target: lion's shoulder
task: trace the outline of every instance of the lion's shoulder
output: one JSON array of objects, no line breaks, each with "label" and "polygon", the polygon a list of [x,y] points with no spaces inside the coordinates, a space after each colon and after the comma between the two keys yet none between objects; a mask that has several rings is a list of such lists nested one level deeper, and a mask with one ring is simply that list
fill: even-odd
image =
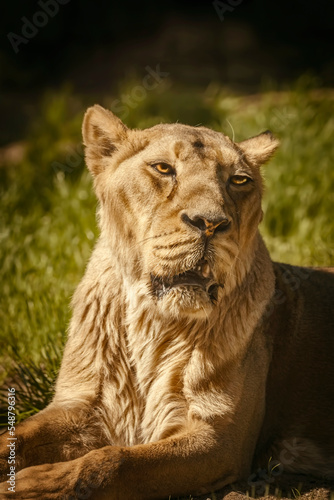
[{"label": "lion's shoulder", "polygon": [[330,355],[334,354],[334,268],[316,268],[295,266],[274,262],[275,280],[275,291],[272,301],[272,306],[268,315],[267,332],[274,340],[276,347],[281,346],[282,352],[288,353],[292,349],[298,352],[312,350],[312,345],[318,349],[323,349],[326,358],[328,349],[332,351]]},{"label": "lion's shoulder", "polygon": [[318,297],[319,299],[327,301],[334,298],[334,267],[326,267],[322,268],[318,267],[304,267],[281,263],[274,262],[273,264],[276,280],[276,290],[281,290],[286,297],[286,301],[290,297],[295,297],[302,294],[305,298],[310,297],[314,300]]}]

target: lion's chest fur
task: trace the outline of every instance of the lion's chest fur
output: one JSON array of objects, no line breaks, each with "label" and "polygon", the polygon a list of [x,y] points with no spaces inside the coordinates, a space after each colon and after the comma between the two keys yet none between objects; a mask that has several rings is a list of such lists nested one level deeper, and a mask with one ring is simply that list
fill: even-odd
[{"label": "lion's chest fur", "polygon": [[191,367],[194,349],[194,339],[190,328],[177,328],[175,324],[167,325],[160,322],[146,311],[142,311],[139,305],[127,311],[125,323],[128,325],[124,331],[124,338],[116,354],[110,353],[114,360],[115,377],[104,384],[104,407],[108,415],[108,423],[113,432],[113,439],[117,444],[130,445],[154,441],[168,436],[185,426],[189,417],[189,403],[186,396],[187,372]]},{"label": "lion's chest fur", "polygon": [[217,414],[222,415],[229,410],[229,399],[228,392],[218,373],[223,371],[216,360],[207,352],[205,356],[196,345],[195,336],[198,332],[187,329],[179,331],[167,329],[163,331],[155,328],[149,323],[151,330],[145,332],[145,327],[140,331],[128,331],[126,354],[122,360],[118,358],[118,377],[110,384],[106,384],[104,390],[104,407],[108,415],[108,424],[113,433],[113,441],[120,445],[131,445],[159,440],[184,429],[191,424],[194,416],[201,418],[211,418]]},{"label": "lion's chest fur", "polygon": [[232,377],[229,367],[229,340],[236,342],[239,334],[244,342],[250,337],[254,327],[252,321],[244,322],[228,315],[211,327],[204,321],[192,320],[166,321],[158,318],[142,304],[139,295],[134,294],[134,304],[129,304],[124,319],[125,327],[122,338],[114,352],[110,352],[113,377],[104,383],[103,394],[104,409],[107,415],[106,419],[114,444],[129,445],[159,440],[184,429],[192,423],[194,419],[211,419],[217,416],[227,416],[231,408],[231,402],[236,403],[241,392],[243,382],[238,374],[239,366],[236,366]]}]

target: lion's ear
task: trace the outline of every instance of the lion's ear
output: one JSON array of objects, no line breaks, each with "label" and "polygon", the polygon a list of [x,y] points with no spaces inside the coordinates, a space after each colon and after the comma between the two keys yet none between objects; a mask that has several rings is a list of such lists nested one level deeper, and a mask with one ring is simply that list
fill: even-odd
[{"label": "lion's ear", "polygon": [[245,157],[246,161],[255,166],[259,166],[263,164],[269,160],[273,155],[277,149],[279,145],[279,140],[275,138],[269,130],[268,130],[256,136],[243,141],[237,144],[240,149]]},{"label": "lion's ear", "polygon": [[87,109],[83,122],[82,131],[84,144],[86,148],[85,156],[87,165],[92,174],[96,175],[105,169],[108,159],[117,151],[118,147],[127,137],[128,129],[119,118],[109,111],[98,105],[95,105]]}]

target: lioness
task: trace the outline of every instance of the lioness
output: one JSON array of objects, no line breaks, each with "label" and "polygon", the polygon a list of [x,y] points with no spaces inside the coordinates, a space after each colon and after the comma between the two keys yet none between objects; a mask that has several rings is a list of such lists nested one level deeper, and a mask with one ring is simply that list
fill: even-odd
[{"label": "lioness", "polygon": [[[53,401],[46,409],[17,427],[17,470],[14,499],[62,499],[85,498],[105,500],[163,499],[169,496],[209,492],[249,475],[272,457],[283,471],[309,473],[334,478],[334,275],[324,270],[311,270],[272,262],[260,235],[262,181],[259,167],[274,154],[279,142],[268,131],[237,144],[219,132],[180,124],[158,125],[145,130],[129,130],[114,114],[96,105],[85,114],[83,130],[87,164],[93,176],[100,207],[98,212],[101,233],[84,277],[74,296],[72,322]],[[1,436],[2,481],[8,479],[8,435]],[[7,482],[1,483],[1,499],[12,497]]]}]

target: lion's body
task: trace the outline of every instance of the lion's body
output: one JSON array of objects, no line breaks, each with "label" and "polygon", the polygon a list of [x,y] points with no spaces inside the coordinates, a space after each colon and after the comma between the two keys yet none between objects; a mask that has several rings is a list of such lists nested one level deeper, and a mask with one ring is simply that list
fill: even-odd
[{"label": "lion's body", "polygon": [[[245,477],[272,458],[281,470],[334,476],[334,363],[334,276],[330,272],[273,264],[257,229],[262,216],[261,204],[262,184],[259,166],[270,158],[278,143],[267,133],[237,145],[216,131],[179,125],[165,125],[142,131],[130,131],[113,115],[97,107],[88,110],[83,129],[88,165],[95,178],[95,188],[99,198],[101,234],[85,274],[73,298],[73,317],[52,404],[17,428],[21,451],[18,466],[25,469],[17,476],[17,498],[79,498],[83,488],[89,498],[118,500],[165,498],[172,494],[206,492]],[[6,470],[5,451],[0,455]],[[2,485],[3,498],[10,494]]]},{"label": "lion's body", "polygon": [[275,456],[287,471],[309,473],[334,478],[334,411],[333,407],[334,395],[333,377],[334,373],[333,353],[334,345],[334,270],[309,269],[279,264],[275,264],[276,284],[276,293],[265,333],[272,343],[272,358],[267,379],[266,400],[266,414],[257,446],[258,457],[264,452],[268,458]]}]

